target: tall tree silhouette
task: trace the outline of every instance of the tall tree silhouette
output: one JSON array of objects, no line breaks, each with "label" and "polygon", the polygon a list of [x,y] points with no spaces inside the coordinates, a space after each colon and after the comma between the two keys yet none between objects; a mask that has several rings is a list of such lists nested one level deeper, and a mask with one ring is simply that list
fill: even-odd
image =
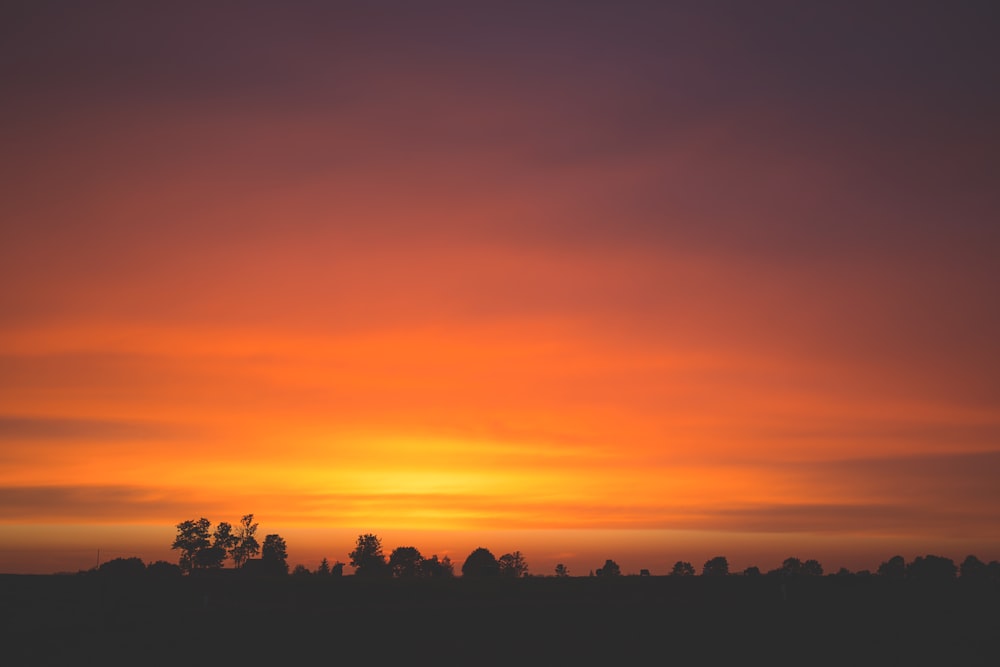
[{"label": "tall tree silhouette", "polygon": [[232,532],[232,526],[225,522],[220,522],[213,533],[211,546],[198,551],[196,558],[199,567],[206,568],[221,568],[230,550],[236,542],[236,537]]},{"label": "tall tree silhouette", "polygon": [[240,568],[251,558],[257,555],[260,551],[260,547],[258,542],[254,536],[259,524],[253,522],[254,514],[248,514],[243,516],[236,530],[234,543],[230,550],[230,554],[236,568]]},{"label": "tall tree silhouette", "polygon": [[382,577],[390,575],[391,573],[382,550],[381,541],[375,534],[360,534],[357,540],[355,549],[349,553],[350,563],[355,569],[355,575],[365,577]]},{"label": "tall tree silhouette", "polygon": [[287,548],[285,540],[279,534],[270,534],[265,536],[261,551],[261,559],[265,571],[270,574],[288,574],[287,555]]},{"label": "tall tree silhouette", "polygon": [[170,549],[180,550],[179,566],[183,572],[188,573],[193,569],[201,566],[198,555],[201,551],[210,547],[210,522],[203,517],[196,520],[186,520],[176,525],[178,533]]}]

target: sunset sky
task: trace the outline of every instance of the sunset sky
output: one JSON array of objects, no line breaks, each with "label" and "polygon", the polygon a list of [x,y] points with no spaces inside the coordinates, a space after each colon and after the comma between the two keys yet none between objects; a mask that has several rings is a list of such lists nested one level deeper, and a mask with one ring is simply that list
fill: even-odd
[{"label": "sunset sky", "polygon": [[344,560],[361,531],[461,562],[474,547],[523,552],[533,572],[548,575],[559,561],[580,575],[613,557],[625,572],[667,573],[673,563],[726,555],[732,568],[775,569],[786,556],[819,559],[827,570],[873,568],[893,554],[1000,559],[1000,14],[994,2],[52,2],[25,0],[0,7],[0,572],[78,571],[117,555],[176,561],[174,524],[191,517],[236,523],[247,512],[288,541],[290,564]]}]

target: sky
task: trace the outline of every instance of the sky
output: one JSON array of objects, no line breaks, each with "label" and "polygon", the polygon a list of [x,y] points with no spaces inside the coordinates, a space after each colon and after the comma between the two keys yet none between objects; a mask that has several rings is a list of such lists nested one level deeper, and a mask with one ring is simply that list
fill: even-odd
[{"label": "sky", "polygon": [[175,524],[197,517],[233,523],[253,512],[261,532],[285,536],[291,564],[345,561],[359,533],[376,532],[386,550],[407,545],[460,562],[474,547],[523,552],[533,573],[550,574],[557,562],[582,575],[614,558],[625,572],[667,573],[674,563],[726,555],[732,568],[776,568],[785,557],[817,558],[828,570],[873,568],[894,554],[1000,559],[1000,124],[1000,12],[992,2],[354,2],[76,3],[5,1],[0,15],[0,573],[76,572],[118,555],[175,561]]}]

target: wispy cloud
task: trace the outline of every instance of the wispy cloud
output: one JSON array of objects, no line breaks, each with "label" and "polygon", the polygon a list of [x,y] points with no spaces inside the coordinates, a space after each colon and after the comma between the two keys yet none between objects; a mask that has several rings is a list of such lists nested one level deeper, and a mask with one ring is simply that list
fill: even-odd
[{"label": "wispy cloud", "polygon": [[118,420],[84,419],[59,417],[29,417],[6,415],[0,415],[0,441],[73,440],[103,441],[138,440],[152,439],[159,440],[174,438],[186,433],[190,433],[191,429],[175,425],[153,422]]}]

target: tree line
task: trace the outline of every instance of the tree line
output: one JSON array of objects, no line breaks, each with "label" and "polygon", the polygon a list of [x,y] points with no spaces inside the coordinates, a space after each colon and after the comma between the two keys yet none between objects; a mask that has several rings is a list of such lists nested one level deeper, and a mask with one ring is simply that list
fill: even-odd
[{"label": "tree line", "polygon": [[[235,530],[228,522],[220,522],[212,532],[210,520],[204,518],[183,521],[176,525],[177,534],[171,548],[180,551],[179,566],[182,573],[189,573],[195,570],[221,569],[227,559],[231,559],[235,568],[240,569],[252,564],[252,569],[275,574],[288,574],[286,541],[278,534],[266,534],[262,545],[256,538],[258,524],[253,522],[254,514],[243,515]],[[256,562],[254,558],[259,554],[261,558]]]},{"label": "tree line", "polygon": [[[213,529],[206,518],[182,521],[176,525],[177,534],[170,548],[180,552],[177,566],[160,560],[146,567],[139,558],[118,558],[100,565],[99,571],[117,573],[136,573],[146,569],[152,574],[188,574],[203,570],[219,570],[230,560],[234,569],[261,574],[284,575],[289,573],[286,542],[279,534],[268,534],[260,544],[256,537],[258,526],[252,513],[242,517],[235,528],[227,522],[221,522]],[[353,550],[346,554],[357,578],[447,578],[455,576],[455,567],[448,555],[424,557],[415,546],[400,546],[385,555],[381,539],[374,533],[359,534]],[[934,555],[919,556],[908,563],[900,554],[880,563],[874,575],[890,580],[943,581],[956,579],[1000,582],[1000,561],[986,563],[971,554],[958,565],[951,559]],[[486,547],[477,547],[465,558],[459,570],[464,578],[506,577],[517,578],[532,576],[525,556],[518,550],[497,557]],[[736,573],[731,572],[726,556],[716,556],[705,561],[699,574],[704,577],[736,575],[751,576],[817,577],[825,575],[823,566],[815,559],[786,558],[778,568],[764,572],[754,565]],[[290,573],[297,576],[342,576],[345,563],[338,561],[331,563],[324,557],[314,571],[299,564]],[[590,577],[622,577],[621,567],[613,560],[608,558],[603,565],[589,572]],[[673,577],[689,577],[698,575],[695,565],[686,561],[677,561],[668,574]],[[839,576],[873,576],[869,570],[853,572],[841,567],[835,574]],[[564,563],[555,565],[554,577],[567,577],[571,574]],[[648,575],[650,571],[643,569],[639,575]]]}]

